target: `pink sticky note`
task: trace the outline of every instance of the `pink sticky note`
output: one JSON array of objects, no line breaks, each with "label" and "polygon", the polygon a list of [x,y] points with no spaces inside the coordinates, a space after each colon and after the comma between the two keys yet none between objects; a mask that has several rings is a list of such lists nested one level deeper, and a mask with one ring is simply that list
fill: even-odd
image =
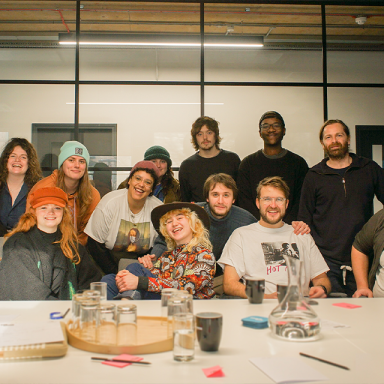
[{"label": "pink sticky note", "polygon": [[218,377],[224,377],[225,375],[223,372],[221,367],[219,366],[213,366],[215,367],[206,368],[202,369],[207,378]]},{"label": "pink sticky note", "polygon": [[349,309],[360,308],[361,306],[362,305],[358,305],[347,303],[334,303],[333,306],[336,306]]},{"label": "pink sticky note", "polygon": [[[135,361],[139,361],[143,360],[143,357],[136,356],[127,354],[122,354],[113,358],[115,359],[122,360]],[[117,362],[111,361],[103,361],[102,364],[116,367],[121,368],[123,368],[132,364],[132,363]]]}]

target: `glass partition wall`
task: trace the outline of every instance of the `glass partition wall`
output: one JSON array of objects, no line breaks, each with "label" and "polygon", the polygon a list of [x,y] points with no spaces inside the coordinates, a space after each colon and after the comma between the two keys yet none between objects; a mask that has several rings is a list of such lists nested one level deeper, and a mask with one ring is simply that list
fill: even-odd
[{"label": "glass partition wall", "polygon": [[[142,159],[147,148],[153,145],[162,145],[170,152],[176,174],[180,163],[194,152],[190,139],[191,124],[203,113],[219,121],[223,148],[236,152],[241,158],[261,148],[262,143],[258,133],[258,120],[266,110],[276,110],[283,115],[288,130],[283,145],[304,157],[311,166],[321,160],[322,152],[318,139],[318,131],[325,118],[343,119],[352,130],[351,148],[355,149],[355,125],[384,125],[383,95],[384,77],[384,8],[379,1],[328,1],[278,1],[274,2],[186,1],[181,2],[105,1],[1,1],[0,6],[0,146],[10,137],[21,136],[38,143],[40,161],[58,151],[62,141],[73,139],[85,142],[91,153],[91,171],[107,172],[99,164],[105,163],[113,176],[113,187],[125,178],[134,164]],[[31,132],[40,124],[49,125],[49,135],[45,128]],[[55,166],[53,162],[44,163],[46,173]],[[51,140],[52,132],[57,132],[56,141]]]}]

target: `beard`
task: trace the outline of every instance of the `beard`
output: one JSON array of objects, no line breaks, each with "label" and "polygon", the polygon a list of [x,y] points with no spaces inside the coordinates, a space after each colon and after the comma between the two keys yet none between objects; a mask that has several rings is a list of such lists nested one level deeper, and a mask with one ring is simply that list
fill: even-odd
[{"label": "beard", "polygon": [[200,145],[199,146],[199,150],[204,150],[208,151],[211,150],[214,146],[215,148],[216,142],[209,142],[207,143],[203,143]]},{"label": "beard", "polygon": [[261,211],[260,209],[260,216],[263,220],[264,222],[269,224],[272,225],[279,223],[283,219],[285,215],[285,210],[283,213],[280,208],[279,211],[279,215],[272,219],[268,218],[267,213],[269,211]]},{"label": "beard", "polygon": [[344,158],[348,154],[349,150],[348,142],[343,143],[345,144],[338,144],[338,146],[339,147],[330,149],[331,144],[327,147],[325,147],[325,152],[328,157],[333,160],[340,160]]}]

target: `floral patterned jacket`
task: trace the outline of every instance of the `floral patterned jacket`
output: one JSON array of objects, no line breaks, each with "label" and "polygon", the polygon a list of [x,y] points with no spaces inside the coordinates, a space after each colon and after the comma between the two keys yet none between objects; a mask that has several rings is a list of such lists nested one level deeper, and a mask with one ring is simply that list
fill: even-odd
[{"label": "floral patterned jacket", "polygon": [[157,260],[150,272],[157,276],[156,278],[149,277],[148,291],[155,292],[160,292],[164,288],[174,288],[188,291],[194,298],[203,299],[211,299],[215,294],[213,287],[213,280],[215,273],[215,258],[212,252],[200,246],[193,247],[192,251],[188,253],[185,244],[170,251],[164,252],[162,256]]}]

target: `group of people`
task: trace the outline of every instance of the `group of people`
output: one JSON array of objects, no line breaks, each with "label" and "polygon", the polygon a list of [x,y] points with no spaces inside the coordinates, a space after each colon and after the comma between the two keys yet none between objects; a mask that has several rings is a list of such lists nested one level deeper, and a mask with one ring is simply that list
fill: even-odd
[{"label": "group of people", "polygon": [[258,277],[266,279],[265,298],[277,298],[277,284],[287,284],[286,256],[296,257],[303,261],[303,292],[310,297],[326,297],[331,293],[356,297],[384,296],[383,260],[384,240],[384,210],[373,216],[374,195],[384,204],[384,177],[382,168],[374,162],[349,152],[350,130],[341,120],[329,120],[321,127],[319,139],[326,157],[310,170],[302,157],[282,147],[282,141],[286,133],[285,122],[279,112],[269,111],[260,116],[259,133],[264,142],[264,148],[240,160],[237,154],[220,148],[219,123],[208,116],[199,117],[192,125],[191,136],[196,153],[182,162],[179,173],[179,181],[174,178],[170,153],[161,146],[150,147],[144,154],[144,159],[133,166],[128,178],[114,191],[108,192],[101,198],[88,176],[89,154],[85,145],[75,141],[67,142],[61,147],[57,170],[43,179],[34,146],[24,139],[12,139],[5,147],[0,159],[0,228],[5,239],[0,270],[0,300],[19,300],[70,299],[77,290],[87,288],[92,281],[105,281],[108,287],[108,299],[158,299],[162,289],[170,287],[187,290],[196,298],[211,298],[219,291],[213,283],[222,281],[224,296],[246,297],[244,279]]}]

